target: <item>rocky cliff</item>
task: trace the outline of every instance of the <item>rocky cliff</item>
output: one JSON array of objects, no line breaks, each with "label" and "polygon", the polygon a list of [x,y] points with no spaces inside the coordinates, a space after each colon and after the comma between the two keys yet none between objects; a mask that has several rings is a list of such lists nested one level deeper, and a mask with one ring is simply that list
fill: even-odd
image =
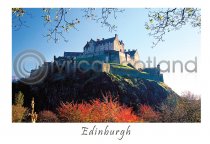
[{"label": "rocky cliff", "polygon": [[157,106],[164,102],[169,96],[175,99],[179,97],[173,90],[164,83],[140,78],[123,77],[109,73],[89,71],[90,72],[83,73],[77,72],[71,75],[66,75],[58,73],[54,73],[47,76],[47,77],[42,83],[30,86],[22,83],[21,82],[13,83],[13,97],[17,91],[22,91],[25,96],[25,101],[24,106],[30,107],[31,98],[34,97],[35,99],[36,110],[39,111],[46,109],[49,110],[54,110],[59,106],[61,102],[68,102],[72,101],[76,102],[89,101],[93,99],[98,98],[103,99],[103,96],[110,95],[116,98],[123,104],[133,107],[134,111],[138,106],[140,104],[147,104],[155,108]]}]

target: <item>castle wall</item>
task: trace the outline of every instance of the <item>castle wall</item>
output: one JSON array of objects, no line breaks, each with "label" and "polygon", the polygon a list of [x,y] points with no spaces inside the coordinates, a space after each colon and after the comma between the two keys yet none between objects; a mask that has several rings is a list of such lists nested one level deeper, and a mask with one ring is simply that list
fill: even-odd
[{"label": "castle wall", "polygon": [[110,64],[104,63],[103,62],[101,71],[104,72],[109,73],[110,71]]},{"label": "castle wall", "polygon": [[84,49],[84,54],[92,54],[100,52],[107,50],[114,50],[114,43],[110,43],[110,42],[103,44],[102,44],[95,46],[93,42],[90,42],[89,45],[90,46]]},{"label": "castle wall", "polygon": [[118,37],[119,36],[115,35],[114,39],[107,41],[105,40],[104,42],[104,39],[100,40],[94,41],[91,39],[89,43],[88,41],[86,47],[84,47],[84,53],[85,55],[89,55],[102,52],[102,51],[106,51],[111,50],[118,51],[124,53],[124,45],[122,41],[119,41]]},{"label": "castle wall", "polygon": [[126,60],[125,53],[119,52],[119,56],[120,64],[127,64]]},{"label": "castle wall", "polygon": [[76,59],[81,60],[85,60],[91,62],[96,61],[98,60],[102,62],[115,63],[126,65],[129,63],[133,65],[137,69],[141,68],[140,63],[136,63],[134,62],[138,62],[139,59],[138,54],[136,54],[137,60],[133,60],[128,54],[127,56],[127,60],[125,55],[126,54],[118,51],[117,51],[100,51],[98,52],[93,54],[89,54],[81,56],[80,56]]},{"label": "castle wall", "polygon": [[138,61],[139,59],[140,61],[140,58],[137,50],[134,56],[134,60]]},{"label": "castle wall", "polygon": [[104,43],[106,44],[102,44],[98,46],[96,46],[95,51],[96,49],[95,53],[96,52],[107,50],[113,50],[114,49],[113,46],[114,48],[113,43]]},{"label": "castle wall", "polygon": [[89,47],[87,48],[86,49],[85,54],[93,53],[93,49],[95,49],[93,47]]},{"label": "castle wall", "polygon": [[135,55],[132,57],[129,55],[128,54],[126,58],[127,62],[128,63],[129,63],[134,66],[137,70],[141,68],[142,68],[140,61],[139,55],[137,51],[136,51]]},{"label": "castle wall", "polygon": [[111,63],[120,63],[119,52],[117,51],[113,51],[111,52],[106,52],[106,57],[108,57],[108,62]]},{"label": "castle wall", "polygon": [[117,37],[114,41],[114,50],[122,52],[124,52],[124,45],[120,44],[119,39]]}]

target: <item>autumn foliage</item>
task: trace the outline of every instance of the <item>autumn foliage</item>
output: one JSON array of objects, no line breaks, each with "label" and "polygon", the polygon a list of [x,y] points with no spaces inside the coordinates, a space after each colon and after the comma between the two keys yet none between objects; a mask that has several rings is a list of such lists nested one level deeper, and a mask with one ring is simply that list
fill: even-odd
[{"label": "autumn foliage", "polygon": [[58,111],[58,115],[59,119],[63,122],[137,122],[141,119],[132,112],[132,109],[125,106],[120,105],[118,101],[112,100],[111,96],[110,98],[105,97],[103,101],[96,99],[92,101],[90,102],[92,103],[86,103],[86,102],[78,104],[70,103],[64,103],[57,109]]},{"label": "autumn foliage", "polygon": [[139,109],[141,117],[142,117],[144,121],[151,122],[155,122],[159,120],[159,116],[158,112],[157,112],[151,107],[147,105],[141,105]]},{"label": "autumn foliage", "polygon": [[20,90],[19,92],[15,94],[15,101],[13,105],[12,106],[12,122],[21,122],[25,119],[28,114],[28,109],[24,107],[23,108],[24,100],[24,96],[22,92]]},{"label": "autumn foliage", "polygon": [[38,122],[58,122],[58,119],[55,113],[54,113],[50,111],[47,110],[39,112],[38,117]]},{"label": "autumn foliage", "polygon": [[22,122],[23,121],[27,114],[27,108],[24,107],[20,105],[12,105],[12,122]]},{"label": "autumn foliage", "polygon": [[[61,103],[61,104],[57,109],[53,111],[47,110],[43,110],[38,113],[38,118],[37,122],[201,122],[201,99],[195,95],[188,92],[182,95],[182,97],[177,97],[177,99],[169,96],[166,101],[159,106],[155,106],[155,108],[149,105],[143,104],[140,105],[137,110],[134,111],[132,107],[129,107],[122,104],[110,94],[108,94],[101,99],[95,99],[91,101],[78,103],[72,102]],[[15,100],[12,106],[12,122],[27,122],[30,115],[29,108],[23,107],[24,99],[24,95],[20,92],[14,96]]]}]

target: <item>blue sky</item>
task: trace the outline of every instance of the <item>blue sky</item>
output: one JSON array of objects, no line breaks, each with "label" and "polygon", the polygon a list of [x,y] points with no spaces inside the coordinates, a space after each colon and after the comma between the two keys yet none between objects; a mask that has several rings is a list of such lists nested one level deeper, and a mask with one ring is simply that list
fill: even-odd
[{"label": "blue sky", "polygon": [[[85,44],[91,39],[97,39],[114,37],[115,33],[118,34],[119,39],[123,40],[125,44],[125,49],[137,49],[139,53],[141,61],[146,61],[149,57],[153,58],[155,55],[157,62],[163,60],[180,60],[184,62],[188,60],[193,60],[197,55],[198,59],[198,66],[199,66],[200,48],[200,35],[199,30],[188,25],[184,26],[182,29],[168,33],[165,37],[165,42],[161,43],[155,48],[151,48],[152,44],[153,38],[148,35],[148,30],[146,30],[144,24],[148,19],[147,15],[149,10],[143,9],[133,9],[127,9],[122,13],[118,13],[116,20],[110,18],[110,22],[117,25],[117,31],[110,32],[107,27],[101,27],[101,24],[90,20],[86,20],[82,15],[81,9],[72,9],[71,14],[71,18],[79,18],[81,22],[77,27],[78,31],[73,29],[64,35],[70,41],[67,43],[62,40],[55,44],[53,41],[47,42],[47,39],[42,36],[47,33],[46,26],[45,27],[41,16],[43,16],[42,9],[26,9],[26,12],[31,13],[33,16],[25,16],[24,19],[29,28],[23,28],[17,31],[13,30],[12,37],[12,59],[14,60],[18,53],[24,50],[29,49],[34,49],[40,51],[45,57],[47,61],[52,61],[54,55],[58,56],[62,56],[65,51],[82,51]],[[189,90],[195,93],[200,94],[199,84],[195,82],[199,79],[199,67],[198,68],[198,74],[185,72],[183,73],[175,72],[177,73],[164,73],[164,79],[166,84],[167,84],[180,94],[183,90]],[[97,10],[97,13],[100,14],[100,10]]]}]

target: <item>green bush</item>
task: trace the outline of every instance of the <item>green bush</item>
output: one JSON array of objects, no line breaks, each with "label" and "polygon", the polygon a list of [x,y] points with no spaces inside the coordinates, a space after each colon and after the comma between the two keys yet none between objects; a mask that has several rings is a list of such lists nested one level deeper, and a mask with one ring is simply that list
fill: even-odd
[{"label": "green bush", "polygon": [[24,102],[24,95],[20,90],[19,92],[15,94],[15,103],[13,104],[23,106]]}]

